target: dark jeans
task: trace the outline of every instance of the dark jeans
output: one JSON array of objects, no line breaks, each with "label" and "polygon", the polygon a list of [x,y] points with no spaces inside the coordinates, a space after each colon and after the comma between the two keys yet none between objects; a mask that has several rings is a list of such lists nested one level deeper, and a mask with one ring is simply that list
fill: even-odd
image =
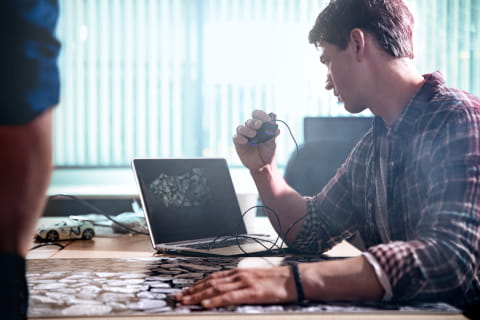
[{"label": "dark jeans", "polygon": [[25,259],[19,256],[11,254],[0,254],[0,318],[10,320],[27,319],[28,301],[28,288],[26,278],[26,264]]}]

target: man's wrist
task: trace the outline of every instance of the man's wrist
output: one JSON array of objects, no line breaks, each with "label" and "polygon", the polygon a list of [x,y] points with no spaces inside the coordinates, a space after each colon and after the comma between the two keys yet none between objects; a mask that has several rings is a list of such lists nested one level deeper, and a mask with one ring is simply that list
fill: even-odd
[{"label": "man's wrist", "polygon": [[264,169],[264,167],[262,167],[258,169],[253,170],[255,169],[249,169],[250,174],[252,175],[256,175],[261,174]]},{"label": "man's wrist", "polygon": [[271,164],[267,164],[257,169],[249,169],[251,175],[262,175],[273,171],[273,165]]},{"label": "man's wrist", "polygon": [[308,303],[308,301],[305,297],[304,291],[303,288],[302,278],[297,263],[294,263],[290,265],[297,295],[297,303],[299,304],[303,304]]},{"label": "man's wrist", "polygon": [[382,287],[384,291],[383,297],[382,300],[384,301],[388,301],[392,299],[393,295],[393,291],[389,280],[378,261],[377,260],[371,253],[367,252],[363,252],[362,255],[365,259],[370,265],[373,269],[377,278],[378,281]]}]

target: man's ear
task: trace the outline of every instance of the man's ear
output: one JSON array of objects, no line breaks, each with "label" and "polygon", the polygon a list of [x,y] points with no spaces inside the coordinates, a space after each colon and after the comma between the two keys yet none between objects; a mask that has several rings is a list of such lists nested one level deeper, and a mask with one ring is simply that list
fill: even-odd
[{"label": "man's ear", "polygon": [[366,45],[365,38],[365,34],[362,30],[358,28],[353,28],[350,34],[350,43],[358,61],[360,61],[363,59],[365,51],[365,43]]}]

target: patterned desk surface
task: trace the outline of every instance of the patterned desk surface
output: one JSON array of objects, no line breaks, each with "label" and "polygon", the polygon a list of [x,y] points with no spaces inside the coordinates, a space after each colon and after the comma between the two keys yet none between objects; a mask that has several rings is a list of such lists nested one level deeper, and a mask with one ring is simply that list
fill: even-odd
[{"label": "patterned desk surface", "polygon": [[[89,241],[62,241],[66,248],[62,250],[55,246],[49,246],[30,251],[27,257],[30,292],[30,318],[53,319],[68,319],[79,316],[83,319],[156,319],[161,314],[163,319],[187,319],[191,320],[208,319],[287,319],[291,320],[304,319],[383,319],[397,320],[412,319],[418,320],[429,319],[465,319],[462,315],[443,305],[410,307],[384,306],[379,310],[371,306],[331,305],[315,304],[301,307],[293,305],[285,306],[245,306],[221,309],[210,312],[194,307],[189,308],[178,305],[168,296],[210,273],[221,268],[225,269],[253,264],[271,265],[285,262],[280,258],[216,259],[152,257],[154,252],[147,236],[122,235],[115,237],[97,237]],[[345,241],[327,253],[331,256],[353,256],[361,253]],[[273,233],[267,218],[257,218],[256,224],[259,228],[256,233]]]},{"label": "patterned desk surface", "polygon": [[[427,304],[403,306],[398,305],[332,304],[314,303],[302,306],[292,305],[241,306],[211,310],[204,310],[197,306],[183,306],[175,302],[172,295],[212,272],[234,268],[238,266],[270,266],[299,260],[299,258],[288,257],[260,258],[225,258],[152,257],[144,258],[33,259],[28,260],[28,278],[30,290],[30,317],[63,317],[77,316],[98,318],[104,316],[188,315],[238,314],[263,315],[289,314],[320,315],[333,314],[380,315],[393,314],[408,316],[435,316],[451,319],[462,319],[455,309],[443,304]],[[300,261],[312,261],[311,257]]]}]

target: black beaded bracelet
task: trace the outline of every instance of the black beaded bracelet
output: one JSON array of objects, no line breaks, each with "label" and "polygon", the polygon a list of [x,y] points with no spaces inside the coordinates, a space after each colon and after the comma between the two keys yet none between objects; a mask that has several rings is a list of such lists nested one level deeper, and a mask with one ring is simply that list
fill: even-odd
[{"label": "black beaded bracelet", "polygon": [[297,301],[299,304],[306,303],[306,299],[305,298],[302,284],[301,279],[298,268],[298,264],[294,263],[291,266],[293,276],[296,289],[297,293]]}]

